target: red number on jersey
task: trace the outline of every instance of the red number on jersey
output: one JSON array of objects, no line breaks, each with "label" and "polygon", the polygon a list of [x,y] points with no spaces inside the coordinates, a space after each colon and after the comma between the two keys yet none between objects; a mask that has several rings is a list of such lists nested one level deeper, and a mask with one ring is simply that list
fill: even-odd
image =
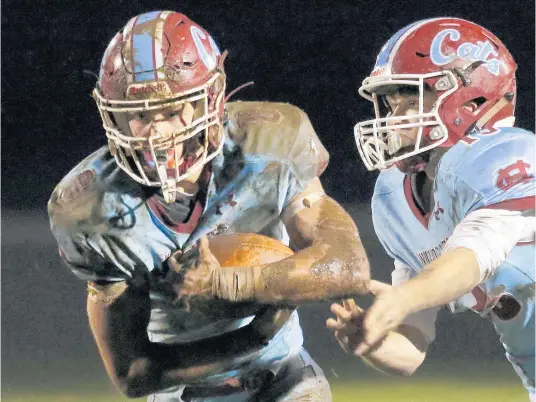
[{"label": "red number on jersey", "polygon": [[505,167],[501,169],[499,169],[496,184],[497,187],[502,190],[505,191],[509,189],[515,185],[521,183],[531,180],[533,177],[533,175],[528,173],[527,169],[528,169],[532,166],[528,163],[527,163],[522,160],[517,160],[516,162]]}]

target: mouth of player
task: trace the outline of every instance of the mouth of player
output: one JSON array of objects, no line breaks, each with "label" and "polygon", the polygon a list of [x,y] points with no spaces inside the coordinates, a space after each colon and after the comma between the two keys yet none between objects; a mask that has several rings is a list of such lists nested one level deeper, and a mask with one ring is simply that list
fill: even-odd
[{"label": "mouth of player", "polygon": [[[186,173],[200,158],[200,156],[194,154],[190,154],[183,156],[177,170],[177,163],[175,159],[175,153],[173,149],[169,149],[165,152],[155,152],[157,158],[161,158],[161,163],[165,163],[167,178],[173,179]],[[145,172],[149,179],[156,180],[159,178],[157,165],[150,151],[143,151],[143,167]]]},{"label": "mouth of player", "polygon": [[[416,173],[424,171],[429,162],[430,156],[430,151],[419,154],[410,156],[410,157],[400,160],[396,164],[401,171],[408,173]],[[413,150],[413,147],[406,147],[405,150],[403,149],[398,152],[399,156],[401,156],[406,153]]]}]

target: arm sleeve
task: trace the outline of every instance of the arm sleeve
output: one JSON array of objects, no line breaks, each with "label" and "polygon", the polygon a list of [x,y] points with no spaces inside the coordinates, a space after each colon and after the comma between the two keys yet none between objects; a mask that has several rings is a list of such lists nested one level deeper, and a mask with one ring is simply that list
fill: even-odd
[{"label": "arm sleeve", "polygon": [[131,277],[133,272],[132,265],[127,265],[122,259],[117,244],[112,244],[104,238],[100,236],[96,236],[89,238],[80,233],[73,236],[62,236],[55,232],[54,234],[58,242],[58,248],[60,256],[69,269],[79,278],[86,281],[101,281],[114,282],[126,280]]},{"label": "arm sleeve", "polygon": [[513,248],[519,243],[529,243],[534,242],[536,235],[536,218],[532,216],[524,216],[522,212],[497,209],[478,209],[468,214],[457,226],[445,246],[445,251],[462,247],[470,249],[475,253],[480,270],[482,282],[494,274],[496,270],[505,260]]}]

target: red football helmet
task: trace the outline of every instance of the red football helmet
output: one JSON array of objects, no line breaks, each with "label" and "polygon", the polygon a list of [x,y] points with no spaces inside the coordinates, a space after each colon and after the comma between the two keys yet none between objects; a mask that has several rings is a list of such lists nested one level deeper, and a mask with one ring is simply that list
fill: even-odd
[{"label": "red football helmet", "polygon": [[[498,38],[477,24],[457,18],[436,18],[416,22],[398,31],[382,48],[372,74],[364,80],[359,90],[360,95],[373,102],[376,118],[356,124],[354,132],[360,156],[369,170],[382,169],[400,161],[439,146],[450,147],[471,131],[502,125],[513,125],[516,96],[515,70],[517,66],[510,53]],[[411,122],[400,123],[400,116],[382,115],[382,95],[401,86],[411,86],[417,89],[419,94],[419,114],[411,116]],[[404,149],[396,129],[419,127],[416,145]],[[423,111],[423,95],[426,88],[433,90],[439,98],[431,111]],[[475,111],[470,111],[463,105],[473,100],[479,107]]]},{"label": "red football helmet", "polygon": [[[162,187],[164,198],[169,202],[174,201],[176,192],[185,192],[178,184],[191,174],[198,171],[221,151],[224,142],[223,119],[224,109],[225,75],[223,68],[223,57],[213,39],[204,29],[184,15],[170,11],[155,11],[135,16],[126,25],[110,42],[103,57],[97,86],[93,92],[106,132],[110,150],[119,166],[136,181],[145,185]],[[126,123],[128,114],[161,110],[182,105],[188,103],[194,106],[193,121],[177,131],[157,134],[142,138],[133,136]]]}]

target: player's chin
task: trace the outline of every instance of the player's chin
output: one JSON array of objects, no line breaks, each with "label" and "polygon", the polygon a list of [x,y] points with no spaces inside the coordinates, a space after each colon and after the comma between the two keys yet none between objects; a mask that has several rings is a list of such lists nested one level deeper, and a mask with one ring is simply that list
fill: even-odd
[{"label": "player's chin", "polygon": [[424,171],[428,163],[429,159],[429,153],[421,154],[415,155],[399,161],[395,163],[395,164],[400,171],[406,174],[411,174],[420,172]]},{"label": "player's chin", "polygon": [[144,173],[149,181],[155,182],[159,182],[160,180],[157,170],[155,167],[145,165],[143,168]]}]

